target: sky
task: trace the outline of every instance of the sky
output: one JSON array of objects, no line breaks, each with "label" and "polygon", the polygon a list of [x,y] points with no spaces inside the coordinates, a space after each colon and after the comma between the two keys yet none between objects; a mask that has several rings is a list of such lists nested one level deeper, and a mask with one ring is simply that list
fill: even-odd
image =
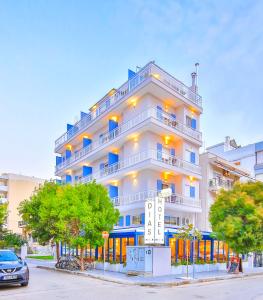
[{"label": "sky", "polygon": [[98,0],[94,1],[82,0],[39,0],[25,1],[0,0],[0,123],[1,127],[0,172],[11,172],[49,179],[54,177],[55,156],[54,151],[54,141],[66,131],[66,124],[77,120],[81,111],[86,111],[112,88],[117,88],[127,80],[127,69],[142,66],[152,60],[180,80],[190,85],[191,81],[190,74],[194,69],[194,64],[199,61],[199,92],[203,98],[203,113],[201,119],[201,126],[205,148],[221,141],[228,135],[235,138],[238,144],[243,145],[263,140],[263,1],[222,1],[132,0]]}]

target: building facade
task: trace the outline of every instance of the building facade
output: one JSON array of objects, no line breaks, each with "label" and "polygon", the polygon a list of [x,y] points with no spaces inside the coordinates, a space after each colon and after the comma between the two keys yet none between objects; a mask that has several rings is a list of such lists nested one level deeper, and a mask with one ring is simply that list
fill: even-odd
[{"label": "building facade", "polygon": [[23,234],[23,223],[19,215],[18,210],[19,205],[23,200],[27,199],[31,196],[35,189],[39,187],[45,180],[28,176],[20,175],[9,173],[5,173],[0,176],[0,203],[8,203],[8,215],[7,219],[6,228],[11,231],[18,234]]},{"label": "building facade", "polygon": [[218,155],[213,154],[209,152],[205,152],[200,155],[200,164],[202,172],[202,180],[200,186],[200,195],[202,212],[198,216],[198,229],[205,231],[212,231],[211,226],[209,222],[209,213],[211,205],[214,203],[216,196],[221,189],[230,190],[233,186],[235,182],[240,181],[241,178],[245,178],[250,177],[250,173],[246,170],[235,164],[223,158]]},{"label": "building facade", "polygon": [[241,180],[255,179],[258,180],[263,181],[263,141],[258,142],[253,144],[242,146],[237,145],[236,141],[227,136],[224,142],[217,144],[207,148],[207,152],[208,151],[217,155],[218,155],[249,171],[250,175],[250,179],[246,176],[242,177]]},{"label": "building facade", "polygon": [[[202,210],[199,195],[200,181],[202,177],[199,161],[199,149],[202,144],[202,135],[200,131],[200,116],[202,112],[202,98],[197,94],[196,74],[192,72],[192,85],[188,87],[151,61],[137,72],[128,71],[128,80],[120,88],[111,90],[86,113],[81,112],[79,121],[74,124],[67,124],[67,131],[55,141],[56,163],[55,175],[61,178],[62,183],[85,183],[94,179],[108,188],[110,198],[121,214],[120,218],[109,238],[106,250],[107,259],[123,262],[126,258],[126,245],[144,244],[144,223],[145,219],[144,204],[147,198],[155,197],[162,189],[171,188],[173,194],[165,199],[165,245],[171,245],[173,260],[184,257],[186,253],[193,253],[193,247],[197,247],[195,253],[204,259],[211,259],[219,247],[214,248],[214,243],[207,232],[203,234],[203,241],[194,246],[174,239],[174,234],[179,226],[191,223],[196,224],[197,218]],[[102,249],[87,249],[87,253],[99,259],[102,254]],[[63,252],[68,250],[62,247]],[[185,252],[188,246],[190,251]]]}]

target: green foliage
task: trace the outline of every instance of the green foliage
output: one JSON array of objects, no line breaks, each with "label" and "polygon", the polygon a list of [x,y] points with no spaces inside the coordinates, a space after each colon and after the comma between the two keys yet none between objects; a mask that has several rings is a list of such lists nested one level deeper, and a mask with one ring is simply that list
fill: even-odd
[{"label": "green foliage", "polygon": [[0,204],[0,232],[3,231],[3,225],[5,224],[7,215],[7,203],[3,204]]},{"label": "green foliage", "polygon": [[263,251],[263,182],[250,182],[248,183],[240,183],[235,185],[232,190],[228,191],[221,190],[210,210],[210,220],[212,228],[216,235],[217,239],[224,241],[237,253],[246,254],[255,251]]},{"label": "green foliage", "polygon": [[178,233],[176,234],[176,238],[179,239],[183,239],[184,241],[189,240],[194,240],[192,239],[201,240],[202,238],[202,234],[192,225],[194,224],[191,224],[178,228]]},{"label": "green foliage", "polygon": [[63,240],[63,233],[59,225],[61,210],[60,204],[58,201],[58,194],[61,187],[51,180],[50,182],[47,182],[38,189],[30,199],[24,201],[20,204],[19,211],[23,219],[26,223],[26,229],[31,232],[33,237],[38,239],[39,242],[44,244],[52,240],[58,242],[59,240]]},{"label": "green foliage", "polygon": [[18,249],[23,245],[27,242],[26,241],[21,235],[7,231],[3,233],[1,241],[1,247],[6,248],[12,247],[13,248]]},{"label": "green foliage", "polygon": [[29,258],[41,260],[53,260],[54,258],[54,257],[50,255],[46,256],[35,256],[37,255],[32,256],[34,255],[30,256],[30,255],[26,257]]},{"label": "green foliage", "polygon": [[25,200],[20,206],[19,211],[23,219],[26,223],[26,229],[32,232],[33,237],[37,237],[40,242],[45,243],[51,240],[56,242],[60,241],[69,243],[71,246],[80,248],[80,257],[83,265],[83,252],[88,243],[91,247],[102,246],[104,241],[102,237],[102,231],[108,231],[112,230],[119,217],[119,212],[114,207],[108,195],[108,192],[104,186],[97,184],[95,181],[88,184],[74,185],[58,185],[54,182],[46,182],[29,200]]},{"label": "green foliage", "polygon": [[[178,233],[176,234],[176,238],[179,239],[181,239],[185,241],[190,240],[200,240],[202,239],[202,235],[200,231],[193,226],[193,224],[189,224],[178,229]],[[188,269],[189,261],[188,256],[189,258],[188,251],[188,247],[186,247],[186,261],[184,260],[181,261],[182,266],[183,265],[185,264],[187,267],[187,278],[188,276]]]},{"label": "green foliage", "polygon": [[105,187],[94,181],[88,184],[81,184],[73,186],[69,185],[64,186],[59,195],[59,202],[62,206],[62,217],[60,223],[61,228],[66,234],[66,238],[69,242],[71,246],[80,247],[80,257],[82,262],[84,249],[88,243],[93,248],[97,246],[102,246],[104,242],[102,235],[102,231],[111,231],[114,225],[117,221],[119,217],[119,211],[115,209],[108,195],[108,192]]}]

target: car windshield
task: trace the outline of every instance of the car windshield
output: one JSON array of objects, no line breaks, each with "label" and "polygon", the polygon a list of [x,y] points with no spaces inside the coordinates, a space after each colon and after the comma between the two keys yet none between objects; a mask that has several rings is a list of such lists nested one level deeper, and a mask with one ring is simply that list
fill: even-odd
[{"label": "car windshield", "polygon": [[17,261],[18,259],[18,258],[15,253],[14,253],[10,251],[0,251],[0,262],[7,261]]}]

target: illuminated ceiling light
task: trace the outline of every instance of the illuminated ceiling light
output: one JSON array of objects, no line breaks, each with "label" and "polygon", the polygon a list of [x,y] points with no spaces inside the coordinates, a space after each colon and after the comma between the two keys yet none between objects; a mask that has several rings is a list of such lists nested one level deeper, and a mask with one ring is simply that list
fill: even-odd
[{"label": "illuminated ceiling light", "polygon": [[67,150],[71,150],[72,149],[72,145],[68,144],[69,145],[66,145]]},{"label": "illuminated ceiling light", "polygon": [[135,108],[137,104],[137,98],[133,98],[131,101],[132,106]]},{"label": "illuminated ceiling light", "polygon": [[165,136],[165,144],[167,145],[169,143],[170,137],[169,136]]},{"label": "illuminated ceiling light", "polygon": [[167,180],[169,175],[170,175],[170,172],[164,172],[164,179]]},{"label": "illuminated ceiling light", "polygon": [[94,105],[92,108],[92,110],[95,110],[97,107],[97,105]]},{"label": "illuminated ceiling light", "polygon": [[138,142],[138,134],[137,136],[136,134],[132,136],[132,139],[135,141],[133,142]]},{"label": "illuminated ceiling light", "polygon": [[193,176],[189,176],[190,181],[192,182],[194,179],[194,177]]},{"label": "illuminated ceiling light", "polygon": [[156,73],[153,73],[152,76],[157,79],[160,79],[160,74]]},{"label": "illuminated ceiling light", "polygon": [[118,120],[117,116],[112,116],[111,119],[112,120],[116,122],[117,122],[117,118]]}]

